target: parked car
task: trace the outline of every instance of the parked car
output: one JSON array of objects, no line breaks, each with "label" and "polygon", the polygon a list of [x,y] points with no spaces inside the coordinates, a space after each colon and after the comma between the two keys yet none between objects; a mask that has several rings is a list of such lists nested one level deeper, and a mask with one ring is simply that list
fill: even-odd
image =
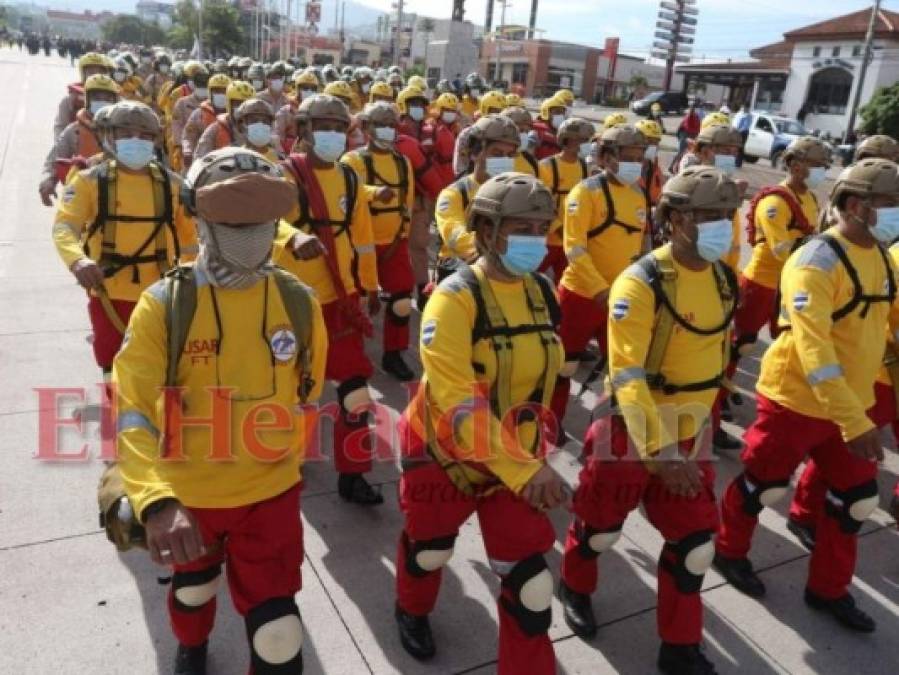
[{"label": "parked car", "polygon": [[671,91],[667,92],[654,92],[639,100],[633,101],[630,106],[632,111],[639,115],[647,115],[650,111],[651,106],[655,103],[659,103],[662,108],[663,114],[671,113],[680,114],[689,107],[688,98],[685,92],[678,92]]},{"label": "parked car", "polygon": [[752,164],[760,158],[770,159],[774,168],[781,168],[781,161],[782,153],[793,140],[809,133],[798,120],[763,112],[751,112],[752,119],[748,135],[744,147],[744,159]]}]

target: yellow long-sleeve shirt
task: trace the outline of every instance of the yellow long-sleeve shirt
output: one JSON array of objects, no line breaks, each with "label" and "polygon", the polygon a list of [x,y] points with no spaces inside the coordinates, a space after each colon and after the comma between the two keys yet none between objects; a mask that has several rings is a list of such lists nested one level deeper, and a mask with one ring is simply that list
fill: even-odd
[{"label": "yellow long-sleeve shirt", "polygon": [[[313,169],[324,194],[330,216],[337,224],[332,223],[331,228],[334,233],[338,266],[346,293],[352,293],[357,286],[353,273],[353,259],[358,259],[358,278],[363,291],[378,291],[376,259],[368,201],[370,196],[360,181],[357,185],[357,194],[348,229],[339,234],[348,204],[345,181],[342,167],[336,165],[325,169]],[[308,261],[297,260],[294,256],[289,243],[298,230],[294,225],[300,217],[300,211],[298,207],[280,223],[273,251],[273,261],[288,270],[314,289],[317,297],[322,304],[327,304],[338,299],[324,255]],[[309,224],[300,224],[303,232],[315,234]],[[292,174],[287,177],[293,182]]]},{"label": "yellow long-sleeve shirt", "polygon": [[[372,158],[374,175],[369,176],[363,156],[363,151],[359,150],[345,154],[340,161],[353,169],[359,177],[361,183],[379,188],[384,185],[398,186],[401,178],[399,161],[405,164],[406,185],[401,188],[405,194],[405,204],[406,214],[411,214],[415,202],[414,183],[414,174],[411,164],[407,158],[397,153],[368,151]],[[395,238],[399,229],[403,228],[403,237],[408,237],[408,218],[404,218],[402,212],[395,210],[383,212],[382,209],[398,209],[400,205],[400,187],[394,187],[395,196],[387,203],[372,200],[369,205],[374,241],[376,245],[390,244]]]},{"label": "yellow long-sleeve shirt", "polygon": [[739,271],[739,264],[741,251],[742,233],[742,219],[740,210],[736,209],[732,218],[732,238],[731,247],[727,254],[721,259],[735,272]]},{"label": "yellow long-sleeve shirt", "polygon": [[[253,503],[278,495],[299,482],[304,449],[316,421],[313,413],[297,411],[299,376],[296,360],[298,351],[295,334],[273,277],[242,290],[214,289],[221,325],[217,327],[212,289],[198,271],[197,307],[178,366],[177,385],[183,388],[184,416],[199,420],[207,419],[205,426],[189,426],[182,420],[181,447],[170,446],[168,459],[161,456],[160,436],[165,429],[174,434],[176,424],[166,422],[160,389],[165,384],[167,353],[164,282],[157,282],[143,293],[132,315],[126,337],[113,365],[113,378],[119,398],[118,441],[122,477],[136,514],[158,499],[173,497],[190,507],[230,508]],[[314,382],[308,401],[319,398],[323,382],[328,339],[318,302],[313,298],[309,374]],[[225,393],[209,389],[220,387],[236,388],[228,402]]]},{"label": "yellow long-sleeve shirt", "polygon": [[579,183],[569,194],[563,225],[563,245],[569,263],[562,277],[561,285],[583,297],[591,298],[610,287],[619,274],[639,257],[643,244],[647,218],[645,199],[640,189],[621,184],[611,177],[608,182],[616,220],[634,229],[630,230],[614,223],[600,234],[588,238],[590,231],[604,222],[609,212],[609,207],[597,175]]},{"label": "yellow long-sleeve shirt", "polygon": [[[799,229],[787,229],[793,218],[788,204],[781,196],[769,195],[758,203],[755,216],[757,241],[753,249],[751,259],[743,271],[743,275],[757,284],[772,289],[777,288],[785,261],[790,255],[796,240],[804,235]],[[814,193],[810,190],[800,194],[792,190],[785,181],[781,185],[787,188],[799,203],[808,222],[813,225],[818,221],[818,204]]]},{"label": "yellow long-sleeve shirt", "polygon": [[467,187],[467,201],[463,196],[457,183],[453,183],[440,192],[435,209],[435,220],[442,242],[440,257],[455,257],[465,260],[471,260],[476,254],[475,237],[474,233],[466,231],[466,227],[468,207],[476,195],[480,185],[472,174],[461,179]]},{"label": "yellow long-sleeve shirt", "polygon": [[[899,327],[899,310],[887,302],[873,302],[863,318],[864,303],[835,323],[831,315],[848,304],[853,294],[853,285],[846,269],[824,240],[816,239],[803,246],[788,259],[781,278],[781,295],[780,324],[792,327],[780,334],[764,355],[757,389],[759,393],[791,410],[810,417],[831,420],[839,426],[845,440],[854,439],[874,426],[864,412],[874,403],[873,384],[883,359],[886,341],[885,325],[889,324],[891,334]],[[858,274],[865,294],[887,296],[887,271],[880,253],[876,248],[865,249],[848,241],[833,228],[829,231],[843,248]]]},{"label": "yellow long-sleeve shirt", "polygon": [[[450,277],[439,285],[427,303],[422,320],[420,351],[424,371],[420,396],[413,400],[405,414],[420,437],[427,438],[423,424],[425,399],[428,417],[437,429],[436,438],[446,456],[479,462],[512,491],[519,492],[543,464],[531,454],[537,439],[536,422],[523,422],[515,427],[515,433],[505,430],[499,418],[491,411],[487,391],[495,385],[497,372],[496,357],[489,340],[483,338],[472,345],[472,331],[476,316],[476,304],[467,285],[457,277]],[[513,366],[510,398],[514,407],[526,403],[543,376],[547,357],[536,332],[512,337]],[[533,323],[523,280],[506,283],[488,280],[509,327]],[[467,471],[468,479],[474,484],[485,483],[482,473]],[[562,345],[558,343],[559,361],[564,359]],[[449,434],[440,434],[441,428]]]},{"label": "yellow long-sleeve shirt", "polygon": [[[564,159],[561,152],[555,156],[546,158],[540,161],[539,168],[539,179],[552,191],[556,206],[556,217],[548,231],[546,240],[548,245],[562,246],[563,225],[568,194],[583,180],[589,176],[584,162],[580,160],[569,162]],[[556,171],[552,170],[555,164]]]},{"label": "yellow long-sleeve shirt", "polygon": [[532,155],[527,155],[523,152],[519,151],[514,158],[514,166],[513,170],[516,172],[539,177],[539,165],[536,160]]},{"label": "yellow long-sleeve shirt", "polygon": [[[889,386],[893,386],[893,379],[889,371],[886,366],[882,366],[879,371],[876,380],[878,383],[885,384]],[[899,335],[895,335],[887,328],[887,340],[888,350],[896,351],[899,344]],[[888,251],[895,267],[899,270],[899,242],[891,246]]]},{"label": "yellow long-sleeve shirt", "polygon": [[[642,458],[647,458],[678,441],[694,438],[708,419],[718,391],[714,388],[692,392],[683,391],[668,395],[660,390],[649,390],[644,369],[654,332],[657,313],[654,293],[642,268],[634,264],[617,277],[610,291],[610,318],[608,332],[610,379],[630,436]],[[724,370],[726,354],[726,332],[702,336],[675,324],[659,371],[671,385],[684,385],[707,381],[720,375]],[[725,314],[713,268],[697,271],[684,267],[674,260],[677,296],[670,298],[681,318],[700,329],[709,330],[722,324]],[[665,245],[650,254],[658,258],[671,258],[671,246]]]},{"label": "yellow long-sleeve shirt", "polygon": [[[98,175],[107,162],[72,175],[59,200],[52,230],[53,239],[61,259],[68,269],[76,261],[87,257],[83,246],[87,244],[91,259],[99,261],[103,236],[99,229],[85,242],[88,232],[97,217],[99,209]],[[156,213],[154,202],[154,181],[148,169],[140,172],[131,172],[118,166],[115,171],[115,189],[118,216],[151,216]],[[126,266],[103,282],[110,299],[136,302],[141,292],[160,277],[156,261],[137,263],[138,281],[133,280],[133,266]],[[149,221],[116,222],[116,254],[123,256],[152,256],[155,251],[155,241],[151,241],[141,253],[140,248],[150,237],[157,224]],[[196,254],[197,246],[196,230],[192,220],[184,214],[179,201],[180,184],[170,177],[174,226],[183,260],[191,260]],[[171,230],[164,225],[169,265],[174,261],[175,246]]]},{"label": "yellow long-sleeve shirt", "polygon": [[460,103],[460,108],[463,115],[473,119],[474,115],[479,111],[479,101],[467,95],[464,95]]}]

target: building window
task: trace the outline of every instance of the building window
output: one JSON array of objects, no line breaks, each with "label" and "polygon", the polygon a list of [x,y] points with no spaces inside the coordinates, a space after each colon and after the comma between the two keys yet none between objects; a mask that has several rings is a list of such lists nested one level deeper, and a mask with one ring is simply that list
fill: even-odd
[{"label": "building window", "polygon": [[813,48],[813,57],[819,57],[821,54],[821,48],[817,46]]},{"label": "building window", "polygon": [[841,48],[838,46],[832,48],[832,56],[835,57],[839,57],[841,52]]},{"label": "building window", "polygon": [[513,84],[527,85],[528,67],[528,63],[514,63],[512,69],[512,76],[511,80]]},{"label": "building window", "polygon": [[841,68],[827,68],[819,71],[812,76],[805,106],[806,111],[810,113],[827,114],[844,114],[847,106],[852,85],[852,75],[847,71]]},{"label": "building window", "polygon": [[852,56],[855,57],[860,57],[862,54],[862,46],[860,45],[855,45],[854,47],[853,45]]}]

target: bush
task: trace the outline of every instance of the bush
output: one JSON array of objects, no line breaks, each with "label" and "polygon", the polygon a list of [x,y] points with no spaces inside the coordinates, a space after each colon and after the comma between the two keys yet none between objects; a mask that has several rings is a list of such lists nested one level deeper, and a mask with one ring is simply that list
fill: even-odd
[{"label": "bush", "polygon": [[859,110],[862,120],[861,131],[867,134],[885,134],[899,140],[899,82],[889,87],[884,87],[877,90],[869,102]]}]

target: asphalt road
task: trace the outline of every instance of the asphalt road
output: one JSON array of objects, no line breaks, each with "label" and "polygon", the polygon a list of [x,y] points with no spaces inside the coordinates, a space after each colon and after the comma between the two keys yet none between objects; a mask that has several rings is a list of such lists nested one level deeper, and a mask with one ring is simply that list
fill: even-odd
[{"label": "asphalt road", "polygon": [[[0,672],[21,675],[56,673],[141,674],[170,672],[174,648],[165,611],[165,570],[154,567],[140,551],[118,555],[97,527],[95,486],[102,469],[96,423],[61,429],[59,439],[69,461],[42,459],[38,451],[52,442],[53,416],[69,417],[82,389],[96,403],[99,375],[92,359],[85,299],[55,254],[50,239],[51,211],[41,206],[36,192],[40,166],[49,145],[56,104],[75,74],[63,60],[0,50],[0,186],[4,212],[0,227],[0,458]],[[388,501],[382,508],[368,512],[342,504],[336,494],[336,475],[328,462],[307,465],[302,509],[305,529],[304,587],[298,598],[306,629],[306,672],[333,675],[495,673],[497,582],[487,565],[476,519],[463,526],[432,621],[439,652],[426,666],[409,659],[398,645],[392,614],[396,540],[402,524],[395,497],[397,469],[388,457],[373,472]],[[743,597],[710,571],[704,583],[707,652],[722,673],[763,673],[893,674],[899,661],[899,534],[882,508],[864,527],[859,546],[859,565],[853,593],[881,627],[874,636],[847,635],[826,617],[808,611],[801,598],[809,556],[785,529],[785,505],[764,512],[752,556],[770,590],[763,604]],[[662,540],[640,512],[633,512],[614,551],[601,557],[601,585],[593,600],[601,626],[597,639],[588,644],[572,636],[555,601],[551,631],[561,674],[651,673],[658,644],[655,629],[655,568]],[[208,672],[229,675],[247,672],[244,628],[222,591]],[[571,405],[568,431],[581,438],[597,398],[591,392]],[[385,405],[401,410],[406,391],[379,372],[372,383]],[[551,459],[570,483],[577,479],[579,443],[573,441]],[[556,575],[568,516],[552,515],[558,539],[547,560]],[[884,505],[899,472],[899,460],[890,453],[880,481]],[[717,461],[718,491],[741,470],[736,455]],[[747,358],[737,383],[749,394],[758,362]],[[738,424],[727,427],[735,434],[753,417],[751,402],[737,410]],[[58,407],[40,391],[68,389],[68,394]],[[379,346],[370,344],[372,357],[379,360]]]}]

